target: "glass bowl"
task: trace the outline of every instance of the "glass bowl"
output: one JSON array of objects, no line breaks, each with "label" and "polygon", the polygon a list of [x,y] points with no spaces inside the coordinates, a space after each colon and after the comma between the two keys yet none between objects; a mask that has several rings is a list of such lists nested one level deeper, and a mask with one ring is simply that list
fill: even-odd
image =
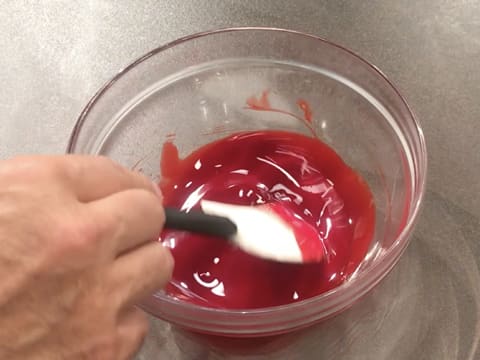
[{"label": "glass bowl", "polygon": [[[68,147],[68,153],[102,154],[110,157],[127,167],[138,170],[156,180],[161,178],[159,162],[163,142],[173,139],[182,157],[203,145],[232,133],[247,130],[278,129],[316,135],[329,145],[368,182],[376,207],[375,232],[367,255],[350,278],[340,286],[318,296],[287,305],[250,310],[217,309],[190,304],[160,291],[144,301],[140,306],[155,316],[194,331],[224,336],[243,337],[274,335],[304,327],[332,316],[347,308],[374,287],[393,267],[407,246],[425,189],[427,158],[422,130],[404,99],[392,84],[378,69],[347,49],[313,36],[289,30],[266,28],[234,28],[201,33],[183,38],[149,52],[120,72],[95,95],[83,111],[72,132]],[[264,106],[268,97],[268,109]]]}]

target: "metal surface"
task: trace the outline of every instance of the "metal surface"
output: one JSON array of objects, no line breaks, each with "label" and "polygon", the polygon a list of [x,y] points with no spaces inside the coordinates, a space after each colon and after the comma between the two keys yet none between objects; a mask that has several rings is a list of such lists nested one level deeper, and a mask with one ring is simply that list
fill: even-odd
[{"label": "metal surface", "polygon": [[76,117],[87,101],[104,82],[132,60],[156,46],[186,34],[218,27],[249,25],[284,27],[316,34],[355,50],[383,70],[400,88],[417,114],[424,128],[429,152],[429,188],[423,212],[412,243],[396,268],[373,292],[348,311],[332,320],[302,332],[265,341],[220,341],[209,338],[200,338],[175,329],[160,321],[152,321],[153,328],[138,359],[332,359],[339,360],[480,359],[480,352],[477,348],[480,335],[480,200],[480,3],[476,0],[376,1],[273,1],[122,1],[0,1],[0,158],[22,153],[62,153]]}]

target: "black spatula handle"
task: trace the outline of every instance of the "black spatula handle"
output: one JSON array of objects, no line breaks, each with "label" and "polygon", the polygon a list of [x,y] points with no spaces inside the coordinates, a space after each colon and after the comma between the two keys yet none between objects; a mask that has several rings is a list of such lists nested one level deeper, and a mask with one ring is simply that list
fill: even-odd
[{"label": "black spatula handle", "polygon": [[219,237],[228,238],[236,234],[237,230],[237,226],[230,219],[223,217],[205,214],[205,213],[195,210],[191,210],[190,212],[183,212],[176,209],[166,207],[165,212],[166,218],[165,227],[171,229],[181,230]]}]

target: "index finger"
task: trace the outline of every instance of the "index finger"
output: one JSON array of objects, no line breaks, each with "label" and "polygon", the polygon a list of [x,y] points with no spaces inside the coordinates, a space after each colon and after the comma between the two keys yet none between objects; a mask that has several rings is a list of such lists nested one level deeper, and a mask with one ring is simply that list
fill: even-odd
[{"label": "index finger", "polygon": [[89,202],[100,199],[125,190],[134,189],[144,189],[152,192],[156,192],[155,185],[146,177],[137,172],[131,171],[106,157],[101,156],[68,155],[60,158],[61,170],[62,177],[71,190],[73,190],[79,201],[84,202]]}]

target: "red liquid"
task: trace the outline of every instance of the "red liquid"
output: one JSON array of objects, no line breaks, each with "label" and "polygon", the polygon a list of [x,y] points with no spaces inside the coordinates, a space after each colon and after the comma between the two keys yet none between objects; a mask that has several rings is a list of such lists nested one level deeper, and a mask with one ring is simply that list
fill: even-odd
[{"label": "red liquid", "polygon": [[364,180],[344,163],[334,151],[317,139],[298,134],[279,131],[261,131],[236,134],[209,144],[197,150],[184,159],[179,159],[175,146],[168,141],[164,146],[161,164],[163,179],[161,184],[165,205],[185,209],[198,208],[201,199],[244,205],[273,204],[294,213],[317,230],[325,251],[323,262],[308,264],[288,264],[269,261],[249,255],[225,240],[176,231],[166,230],[161,234],[162,241],[171,248],[176,262],[173,279],[167,290],[171,294],[186,301],[212,307],[243,309],[282,305],[312,297],[340,285],[356,268],[366,254],[374,231],[374,206],[371,194]]}]

